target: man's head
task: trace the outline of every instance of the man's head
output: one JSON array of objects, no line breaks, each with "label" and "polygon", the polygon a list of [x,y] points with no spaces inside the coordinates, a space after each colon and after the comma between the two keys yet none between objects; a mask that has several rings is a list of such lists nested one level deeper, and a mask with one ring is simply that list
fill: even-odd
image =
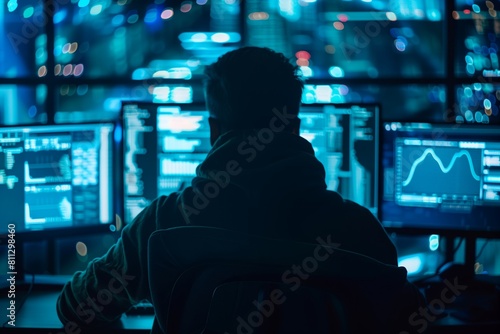
[{"label": "man's head", "polygon": [[[297,115],[299,110],[303,87],[303,82],[298,71],[298,67],[291,64],[285,56],[267,48],[253,47],[244,47],[224,54],[214,63],[206,67],[205,72],[207,77],[205,85],[205,96],[210,116],[210,125],[213,141],[221,134],[230,130],[243,129],[263,128],[268,127],[271,119],[275,116],[273,109],[281,111],[286,108],[287,114]],[[300,123],[297,117],[284,131],[298,133]]]}]

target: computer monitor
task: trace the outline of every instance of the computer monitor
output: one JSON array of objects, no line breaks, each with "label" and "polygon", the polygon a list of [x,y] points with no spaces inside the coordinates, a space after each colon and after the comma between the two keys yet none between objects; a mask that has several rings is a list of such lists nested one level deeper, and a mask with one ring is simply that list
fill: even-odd
[{"label": "computer monitor", "polygon": [[[153,200],[161,195],[167,195],[190,185],[197,166],[202,162],[211,148],[208,121],[209,116],[204,104],[158,104],[128,101],[123,103],[122,110],[124,119],[125,141],[125,221],[128,223]],[[369,208],[376,214],[378,192],[377,187],[378,128],[379,107],[375,105],[348,105],[313,104],[302,106],[300,112],[302,136],[311,142],[318,158],[324,164],[327,174],[327,183],[328,189],[340,192],[344,197],[355,201]]]},{"label": "computer monitor", "polygon": [[301,136],[311,142],[317,157],[325,167],[327,188],[338,192],[345,198],[353,201],[369,209],[377,216],[378,198],[378,166],[379,128],[380,106],[376,104],[306,104],[301,107],[299,115],[301,122]]},{"label": "computer monitor", "polygon": [[208,121],[208,114],[204,104],[159,104],[127,101],[122,103],[122,111],[124,120],[125,148],[124,170],[125,174],[125,222],[129,223],[153,200],[159,196],[169,194],[190,185],[195,173],[196,168],[204,159],[211,148]]},{"label": "computer monitor", "polygon": [[7,233],[9,224],[15,225],[16,239],[27,240],[41,240],[63,236],[70,236],[114,230],[117,216],[122,216],[123,207],[122,148],[122,128],[119,123],[108,123],[60,125],[40,125],[0,128],[0,210],[2,217],[0,221],[1,234]]},{"label": "computer monitor", "polygon": [[500,237],[500,127],[489,125],[428,124],[416,123],[386,122],[382,124],[380,170],[380,176],[382,180],[379,217],[383,225],[388,229],[409,233],[436,234],[481,237]]}]

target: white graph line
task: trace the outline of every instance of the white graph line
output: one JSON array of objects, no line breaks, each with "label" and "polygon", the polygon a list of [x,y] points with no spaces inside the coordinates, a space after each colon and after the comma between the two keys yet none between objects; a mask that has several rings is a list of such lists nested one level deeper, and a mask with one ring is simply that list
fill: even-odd
[{"label": "white graph line", "polygon": [[480,176],[478,176],[474,170],[472,159],[469,152],[464,150],[454,154],[450,163],[448,167],[444,166],[442,161],[436,154],[432,148],[427,148],[424,152],[420,158],[416,159],[410,170],[410,172],[406,180],[401,185],[406,186],[411,182],[417,166],[424,161],[426,157],[430,154],[438,164],[442,172],[446,174],[452,169],[456,160],[460,157],[465,155],[467,157],[470,167],[471,173],[474,179],[478,181],[480,180]]}]

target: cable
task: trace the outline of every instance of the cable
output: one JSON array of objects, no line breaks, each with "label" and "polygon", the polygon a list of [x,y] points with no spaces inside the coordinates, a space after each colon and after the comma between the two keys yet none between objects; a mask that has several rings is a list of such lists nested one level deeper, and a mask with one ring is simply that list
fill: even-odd
[{"label": "cable", "polygon": [[[22,300],[20,301],[19,306],[16,306],[16,314],[18,314],[21,310],[24,304],[28,298],[33,288],[35,279],[35,274],[32,274],[32,279],[28,290],[26,294]],[[3,328],[5,328],[8,323],[10,320],[11,319],[7,319],[2,325]]]},{"label": "cable", "polygon": [[476,256],[475,259],[478,260],[487,245],[491,239],[487,239],[481,248],[479,252]]},{"label": "cable", "polygon": [[459,242],[458,244],[453,251],[453,255],[455,255],[455,253],[456,253],[458,249],[461,245],[465,239],[464,237],[461,237]]},{"label": "cable", "polygon": [[[456,253],[461,245],[465,239],[464,237],[461,237],[457,245],[453,250],[452,253],[453,258],[454,258]],[[433,277],[437,275],[439,271],[447,262],[443,262],[437,267],[434,275],[430,277]]]}]

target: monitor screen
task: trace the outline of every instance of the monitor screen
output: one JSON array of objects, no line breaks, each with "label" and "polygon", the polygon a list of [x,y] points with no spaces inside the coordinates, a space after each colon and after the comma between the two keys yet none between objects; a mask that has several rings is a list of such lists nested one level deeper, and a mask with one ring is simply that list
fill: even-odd
[{"label": "monitor screen", "polygon": [[122,108],[124,120],[125,142],[124,158],[125,186],[125,222],[128,223],[153,200],[159,196],[182,190],[185,186],[189,186],[195,175],[196,168],[204,159],[211,148],[208,121],[208,114],[204,104],[163,104],[124,102]]},{"label": "monitor screen", "polygon": [[500,233],[500,127],[485,125],[431,124],[388,122],[383,124],[381,147],[381,171],[380,175],[383,180],[381,191],[380,218],[385,227],[436,233],[443,232],[460,234],[469,233],[483,234]]},{"label": "monitor screen", "polygon": [[[167,195],[190,185],[197,166],[202,162],[211,148],[207,112],[204,104],[163,104],[124,102],[123,109],[125,132],[125,222],[129,222],[153,200],[161,195]],[[328,189],[337,191],[345,197],[367,207],[376,214],[377,198],[378,117],[379,113],[378,105],[333,105],[313,104],[302,106],[299,116],[301,120],[301,135],[312,143],[317,156],[326,168]]]},{"label": "monitor screen", "polygon": [[299,115],[301,122],[301,136],[312,143],[316,156],[325,166],[327,189],[339,192],[344,198],[353,201],[369,209],[376,215],[378,202],[378,158],[379,106],[375,104],[354,105],[344,104],[307,104],[302,106]]},{"label": "monitor screen", "polygon": [[0,192],[1,196],[0,207],[2,214],[1,226],[3,231],[7,231],[7,224],[15,224],[16,236],[32,236],[39,237],[41,232],[46,232],[53,236],[61,234],[74,234],[86,230],[93,231],[114,229],[116,217],[122,214],[122,180],[119,176],[122,166],[122,131],[120,125],[112,123],[95,124],[49,125],[0,128]]}]

